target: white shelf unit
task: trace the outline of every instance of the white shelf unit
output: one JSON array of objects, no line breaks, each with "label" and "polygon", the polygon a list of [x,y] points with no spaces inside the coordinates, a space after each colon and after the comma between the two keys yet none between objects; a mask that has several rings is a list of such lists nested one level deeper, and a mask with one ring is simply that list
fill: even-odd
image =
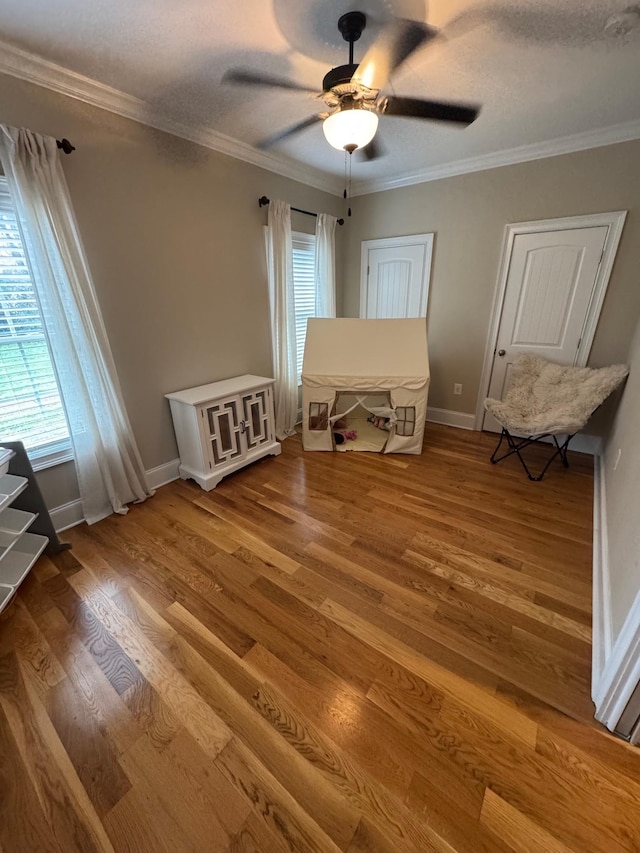
[{"label": "white shelf unit", "polygon": [[27,487],[28,483],[26,478],[16,476],[4,473],[0,478],[0,512],[6,507],[10,505],[22,492]]},{"label": "white shelf unit", "polygon": [[49,542],[48,537],[29,533],[28,528],[38,516],[33,513],[11,507],[11,503],[22,493],[28,484],[28,479],[4,473],[0,478],[0,612],[6,607],[34,564]]},{"label": "white shelf unit", "polygon": [[36,514],[6,507],[0,514],[0,562],[4,556],[19,540],[22,535],[36,518]]},{"label": "white shelf unit", "polygon": [[193,479],[205,490],[210,491],[227,475],[267,455],[280,455],[281,447],[275,438],[273,391],[274,379],[252,375],[245,375],[165,395],[169,400],[180,457],[179,475],[184,479]]}]

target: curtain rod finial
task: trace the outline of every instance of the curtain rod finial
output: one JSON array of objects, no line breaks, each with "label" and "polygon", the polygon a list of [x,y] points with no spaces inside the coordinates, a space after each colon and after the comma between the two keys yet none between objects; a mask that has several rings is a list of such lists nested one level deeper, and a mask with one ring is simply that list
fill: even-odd
[{"label": "curtain rod finial", "polygon": [[270,201],[270,199],[264,195],[263,196],[259,198],[259,207],[269,205]]},{"label": "curtain rod finial", "polygon": [[64,154],[69,154],[77,149],[73,146],[68,139],[64,138],[61,140],[56,140],[57,147],[63,151]]}]

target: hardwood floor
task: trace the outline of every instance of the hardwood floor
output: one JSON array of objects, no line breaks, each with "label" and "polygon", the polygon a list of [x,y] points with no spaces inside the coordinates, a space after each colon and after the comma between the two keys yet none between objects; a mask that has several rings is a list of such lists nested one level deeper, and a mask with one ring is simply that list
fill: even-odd
[{"label": "hardwood floor", "polygon": [[282,456],[256,463],[206,494],[192,483],[175,482],[127,514],[67,532],[74,549],[53,559],[42,558],[0,622],[0,845],[4,851],[78,851],[295,853],[504,853],[508,851],[598,853],[640,850],[640,754],[595,724],[589,693],[590,658],[592,459],[572,453],[568,472],[554,465],[543,483],[529,483],[514,459],[493,467],[488,462],[494,437],[429,424],[422,456],[304,453],[297,437],[284,443]]}]

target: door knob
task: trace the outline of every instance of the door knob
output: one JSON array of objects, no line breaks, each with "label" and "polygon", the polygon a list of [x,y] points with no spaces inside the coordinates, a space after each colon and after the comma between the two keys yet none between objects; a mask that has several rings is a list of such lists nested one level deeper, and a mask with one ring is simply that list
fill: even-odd
[{"label": "door knob", "polygon": [[501,357],[504,357],[506,353],[505,349],[501,349],[498,351],[498,355]]}]

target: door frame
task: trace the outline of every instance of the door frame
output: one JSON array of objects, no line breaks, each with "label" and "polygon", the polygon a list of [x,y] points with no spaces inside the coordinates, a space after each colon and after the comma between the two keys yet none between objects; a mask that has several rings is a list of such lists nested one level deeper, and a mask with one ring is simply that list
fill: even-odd
[{"label": "door frame", "polygon": [[434,236],[434,232],[410,235],[374,239],[361,241],[360,303],[359,316],[363,318],[366,314],[369,278],[368,271],[368,252],[372,249],[378,249],[393,248],[397,246],[416,245],[425,246],[425,257],[423,275],[421,284],[422,288],[421,311],[424,307],[424,313],[420,315],[426,318],[428,308]]},{"label": "door frame", "polygon": [[488,393],[511,261],[515,238],[520,235],[564,230],[607,226],[608,230],[582,335],[575,362],[576,366],[584,366],[588,359],[624,225],[628,211],[615,211],[560,218],[508,224],[505,228],[502,251],[492,306],[473,429],[481,431],[485,413],[484,402]]}]

